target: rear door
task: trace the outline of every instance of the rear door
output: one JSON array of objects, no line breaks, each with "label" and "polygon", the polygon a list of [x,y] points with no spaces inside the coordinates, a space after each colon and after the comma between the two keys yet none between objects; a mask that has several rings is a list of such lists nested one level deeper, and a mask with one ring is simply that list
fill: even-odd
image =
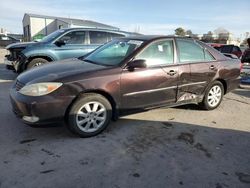
[{"label": "rear door", "polygon": [[183,81],[179,83],[178,87],[179,91],[178,96],[178,101],[185,100],[192,100],[196,98],[203,93],[205,89],[211,81],[212,81],[216,74],[218,69],[217,67],[218,65],[216,60],[215,62],[215,59],[206,49],[202,47],[202,45],[195,41],[191,39],[176,39],[178,48],[179,60],[179,64],[183,66],[185,65],[190,67],[190,76],[188,76],[184,77],[187,79],[184,83]]},{"label": "rear door", "polygon": [[57,46],[59,45],[54,44],[54,46],[52,49],[52,53],[59,59],[64,59],[68,58],[79,57],[84,55],[90,51],[89,48],[89,47],[86,43],[86,31],[82,30],[83,31],[71,31],[59,38],[58,40],[66,42],[65,43],[65,45]]},{"label": "rear door", "polygon": [[146,60],[147,68],[140,68],[132,70],[124,69],[122,73],[121,80],[121,85],[122,105],[123,109],[135,109],[148,107],[160,105],[165,104],[170,104],[175,103],[176,99],[178,76],[178,70],[175,63],[174,43],[172,39],[165,39],[154,42],[150,44],[139,54],[134,59],[142,59]]}]

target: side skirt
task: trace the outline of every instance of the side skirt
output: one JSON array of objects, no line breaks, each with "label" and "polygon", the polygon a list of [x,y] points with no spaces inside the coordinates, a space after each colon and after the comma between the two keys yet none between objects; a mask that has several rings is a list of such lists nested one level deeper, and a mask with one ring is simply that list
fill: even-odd
[{"label": "side skirt", "polygon": [[188,99],[179,100],[175,103],[166,104],[162,104],[155,106],[151,106],[143,108],[126,109],[119,110],[119,112],[117,114],[117,118],[121,117],[122,116],[130,115],[132,114],[139,113],[155,109],[162,108],[167,108],[179,106],[190,104],[198,104],[203,101],[204,95],[200,95],[202,96],[196,96],[196,98]]}]

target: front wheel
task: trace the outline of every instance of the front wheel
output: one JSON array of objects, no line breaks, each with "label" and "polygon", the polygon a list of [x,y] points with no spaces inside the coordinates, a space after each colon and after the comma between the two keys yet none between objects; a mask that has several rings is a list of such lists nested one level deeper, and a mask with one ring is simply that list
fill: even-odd
[{"label": "front wheel", "polygon": [[90,94],[83,94],[81,98],[76,101],[71,108],[69,113],[68,116],[68,127],[70,131],[82,137],[89,137],[94,136],[102,132],[108,125],[110,121],[112,114],[112,109],[111,105],[107,99],[101,95],[92,93],[88,93]]},{"label": "front wheel", "polygon": [[27,70],[31,69],[38,66],[45,65],[43,64],[48,63],[48,60],[41,58],[36,58],[32,60],[28,63],[27,68]]},{"label": "front wheel", "polygon": [[224,88],[221,82],[217,81],[215,81],[209,88],[206,93],[204,97],[203,101],[201,105],[202,105],[204,109],[208,110],[212,110],[218,107],[220,104],[223,98],[224,92]]}]

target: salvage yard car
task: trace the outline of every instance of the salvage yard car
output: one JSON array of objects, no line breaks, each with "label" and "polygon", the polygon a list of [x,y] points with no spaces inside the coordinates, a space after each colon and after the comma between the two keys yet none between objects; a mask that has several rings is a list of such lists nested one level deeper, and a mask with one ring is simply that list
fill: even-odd
[{"label": "salvage yard car", "polygon": [[7,69],[13,69],[19,73],[32,68],[38,66],[42,65],[46,63],[67,58],[78,57],[88,53],[92,51],[101,45],[113,39],[113,38],[129,36],[139,34],[121,31],[113,30],[100,29],[86,28],[70,28],[68,29],[64,29],[58,30],[52,33],[38,42],[31,42],[12,44],[6,47],[9,52],[5,59],[5,62]]},{"label": "salvage yard car", "polygon": [[65,60],[35,68],[25,72],[18,76],[10,93],[13,110],[18,117],[22,119],[25,123],[39,126],[39,124],[56,122],[66,120],[69,130],[83,137],[88,137],[96,135],[103,131],[108,125],[111,119],[116,119],[120,116],[163,106],[176,106],[191,103],[199,104],[204,108],[208,110],[212,110],[218,107],[222,101],[223,95],[238,87],[239,83],[240,67],[240,61],[237,59],[232,59],[228,58],[213,48],[203,43],[190,38],[186,38],[167,36],[138,36],[115,39],[83,57]]},{"label": "salvage yard car", "polygon": [[238,46],[232,45],[223,44],[213,43],[208,43],[208,44],[216,49],[225,55],[231,58],[240,58],[242,56],[242,52],[240,48]]},{"label": "salvage yard car", "polygon": [[249,87],[250,83],[250,63],[244,63],[242,64],[241,77],[241,86],[245,87],[243,86],[248,85]]},{"label": "salvage yard car", "polygon": [[0,47],[5,47],[10,44],[19,42],[21,41],[13,37],[4,35],[2,34],[0,34]]}]

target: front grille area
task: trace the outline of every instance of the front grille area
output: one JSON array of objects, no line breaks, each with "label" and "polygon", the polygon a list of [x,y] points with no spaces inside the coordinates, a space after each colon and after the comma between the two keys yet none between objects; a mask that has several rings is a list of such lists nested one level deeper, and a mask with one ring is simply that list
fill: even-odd
[{"label": "front grille area", "polygon": [[11,49],[10,52],[9,60],[14,61],[18,60],[18,58],[20,54],[23,49],[22,48],[20,49]]},{"label": "front grille area", "polygon": [[15,87],[18,92],[21,88],[23,88],[25,84],[24,84],[17,80],[15,84]]}]

